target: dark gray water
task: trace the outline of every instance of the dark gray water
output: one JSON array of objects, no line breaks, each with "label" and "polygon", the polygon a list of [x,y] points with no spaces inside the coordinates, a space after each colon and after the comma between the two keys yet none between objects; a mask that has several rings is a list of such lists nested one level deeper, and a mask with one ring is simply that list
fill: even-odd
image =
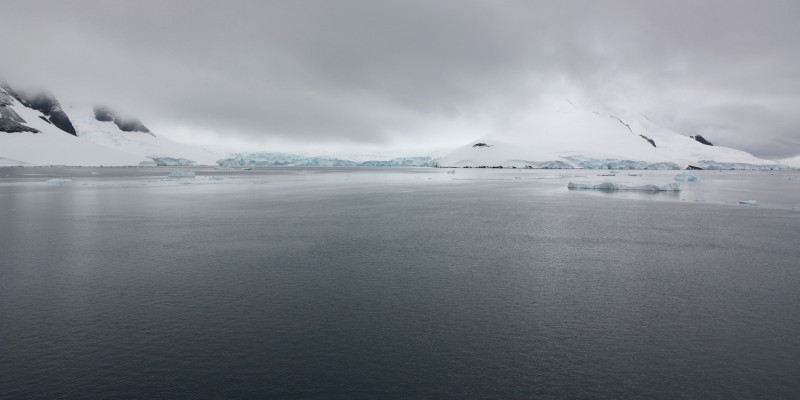
[{"label": "dark gray water", "polygon": [[[196,179],[168,180],[164,169],[86,169],[0,168],[0,398],[577,398],[799,398],[800,389],[800,212],[792,209],[796,188],[782,193],[778,183],[762,207],[741,206],[735,203],[764,193],[769,181],[750,174],[710,176],[682,194],[601,194],[566,191],[567,177],[550,172],[460,171],[453,175],[437,169],[274,169],[262,171],[198,170]],[[781,184],[800,184],[789,176],[768,178]],[[46,183],[53,177],[71,177],[69,184]]]}]

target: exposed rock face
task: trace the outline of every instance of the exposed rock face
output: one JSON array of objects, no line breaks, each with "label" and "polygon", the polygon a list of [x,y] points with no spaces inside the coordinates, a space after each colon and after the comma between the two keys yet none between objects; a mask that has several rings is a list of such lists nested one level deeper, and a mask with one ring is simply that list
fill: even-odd
[{"label": "exposed rock face", "polygon": [[19,123],[26,123],[26,121],[22,118],[11,108],[7,106],[0,105],[0,118],[6,118]]},{"label": "exposed rock face", "polygon": [[0,107],[3,107],[8,106],[13,104],[13,99],[5,90],[5,86],[0,86],[1,90],[0,91]]},{"label": "exposed rock face", "polygon": [[0,118],[0,131],[11,133],[26,132],[39,133],[40,131],[36,129],[20,124],[20,123],[8,118]]},{"label": "exposed rock face", "polygon": [[691,137],[695,140],[705,145],[712,146],[713,146],[713,144],[700,135],[696,135],[696,136]]},{"label": "exposed rock face", "polygon": [[123,131],[128,132],[137,132],[150,133],[150,130],[143,125],[138,119],[134,118],[129,118],[125,119],[117,117],[114,121],[117,126]]},{"label": "exposed rock face", "polygon": [[648,142],[654,147],[657,147],[655,141],[652,139],[644,135],[642,135],[640,134],[639,136]]},{"label": "exposed rock face", "polygon": [[27,122],[22,118],[9,106],[13,105],[13,97],[8,93],[10,89],[4,82],[0,84],[0,131],[9,133],[24,132],[40,133],[37,129],[22,125]]},{"label": "exposed rock face", "polygon": [[140,132],[152,134],[148,128],[144,126],[142,122],[136,118],[126,117],[121,117],[107,107],[101,106],[95,106],[93,109],[96,121],[112,121],[117,125],[119,129],[125,132]]},{"label": "exposed rock face", "polygon": [[106,122],[115,120],[112,111],[106,107],[98,106],[94,106],[93,110],[96,120]]},{"label": "exposed rock face", "polygon": [[77,137],[76,131],[69,118],[62,109],[59,103],[52,94],[45,92],[36,92],[32,93],[24,92],[15,92],[6,87],[5,89],[21,103],[25,106],[42,112],[49,120],[53,124],[60,129]]}]

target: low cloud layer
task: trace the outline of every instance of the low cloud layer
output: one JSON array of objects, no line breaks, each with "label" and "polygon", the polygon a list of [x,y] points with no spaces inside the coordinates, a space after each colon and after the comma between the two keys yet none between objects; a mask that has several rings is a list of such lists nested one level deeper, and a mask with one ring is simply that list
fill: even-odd
[{"label": "low cloud layer", "polygon": [[208,141],[263,144],[275,142],[322,145],[407,146],[423,143],[454,146],[500,130],[541,104],[569,97],[594,107],[647,114],[651,119],[687,135],[702,133],[717,144],[736,147],[770,159],[800,154],[800,69],[799,23],[800,3],[788,1],[676,1],[660,4],[636,1],[410,1],[386,2],[364,1],[169,1],[77,1],[63,2],[11,2],[0,9],[0,33],[4,39],[2,72],[12,84],[45,86],[65,101],[103,102],[139,115],[155,132],[179,132],[184,140],[196,132]]}]

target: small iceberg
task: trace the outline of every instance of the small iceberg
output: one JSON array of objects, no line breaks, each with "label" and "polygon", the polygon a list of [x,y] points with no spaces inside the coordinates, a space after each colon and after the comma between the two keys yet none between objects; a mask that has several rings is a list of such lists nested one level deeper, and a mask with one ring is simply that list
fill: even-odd
[{"label": "small iceberg", "polygon": [[580,183],[568,182],[568,189],[573,190],[592,190],[615,191],[620,191],[624,190],[631,191],[648,191],[652,192],[669,191],[680,191],[680,184],[676,182],[660,185],[653,184],[635,185],[626,185],[612,182],[592,183]]},{"label": "small iceberg", "polygon": [[93,171],[89,174],[94,175],[98,175],[101,173],[94,171]]},{"label": "small iceberg", "polygon": [[696,172],[692,171],[686,171],[675,176],[674,179],[676,181],[693,182],[697,182],[701,181],[699,176]]},{"label": "small iceberg", "polygon": [[447,173],[450,174],[455,174],[455,170],[448,170]]},{"label": "small iceberg", "polygon": [[191,170],[187,171],[175,170],[170,170],[167,176],[171,178],[195,178],[195,172]]},{"label": "small iceberg", "polygon": [[742,200],[744,201],[740,201],[739,204],[744,205],[757,206],[759,205],[758,201],[754,200]]},{"label": "small iceberg", "polygon": [[72,182],[72,179],[66,178],[54,178],[47,181],[48,183],[61,184]]}]

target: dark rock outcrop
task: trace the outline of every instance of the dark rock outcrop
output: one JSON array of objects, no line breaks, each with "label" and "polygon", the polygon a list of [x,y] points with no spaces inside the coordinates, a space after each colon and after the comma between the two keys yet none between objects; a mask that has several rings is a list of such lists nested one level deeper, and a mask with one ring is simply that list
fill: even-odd
[{"label": "dark rock outcrop", "polygon": [[608,117],[615,119],[623,125],[632,133],[633,133],[632,129],[629,124],[626,123],[618,117],[611,115]]},{"label": "dark rock outcrop", "polygon": [[107,107],[101,106],[95,106],[93,109],[96,120],[105,122],[112,121],[117,125],[119,129],[125,132],[138,132],[147,133],[152,135],[151,131],[146,127],[143,124],[139,119],[130,117],[121,117]]},{"label": "dark rock outcrop", "polygon": [[26,132],[39,133],[40,131],[36,129],[23,125],[15,121],[8,118],[0,118],[0,131],[9,133]]},{"label": "dark rock outcrop", "polygon": [[473,148],[478,147],[492,147],[491,145],[484,143],[477,143],[472,146]]},{"label": "dark rock outcrop", "polygon": [[114,116],[112,111],[106,107],[98,106],[94,106],[93,110],[96,120],[104,122],[112,121],[114,120]]},{"label": "dark rock outcrop", "polygon": [[704,168],[699,167],[691,165],[688,165],[686,168],[686,170],[703,170]]},{"label": "dark rock outcrop", "polygon": [[695,135],[697,136],[692,136],[693,139],[702,144],[710,146],[714,146],[713,144],[700,135]]},{"label": "dark rock outcrop", "polygon": [[60,129],[72,135],[77,136],[77,133],[68,116],[62,109],[59,103],[52,94],[45,92],[22,92],[14,91],[9,88],[3,88],[8,92],[22,104],[27,107],[40,111],[48,118],[51,123]]},{"label": "dark rock outcrop", "polygon": [[648,142],[654,147],[657,147],[655,141],[652,139],[644,135],[642,135],[640,134],[639,136]]},{"label": "dark rock outcrop", "polygon": [[134,118],[122,118],[116,117],[114,123],[118,126],[120,130],[127,132],[137,132],[150,133],[150,130],[143,125],[138,119]]},{"label": "dark rock outcrop", "polygon": [[11,108],[7,106],[0,105],[0,118],[6,118],[19,123],[26,123],[26,121],[22,118]]}]

